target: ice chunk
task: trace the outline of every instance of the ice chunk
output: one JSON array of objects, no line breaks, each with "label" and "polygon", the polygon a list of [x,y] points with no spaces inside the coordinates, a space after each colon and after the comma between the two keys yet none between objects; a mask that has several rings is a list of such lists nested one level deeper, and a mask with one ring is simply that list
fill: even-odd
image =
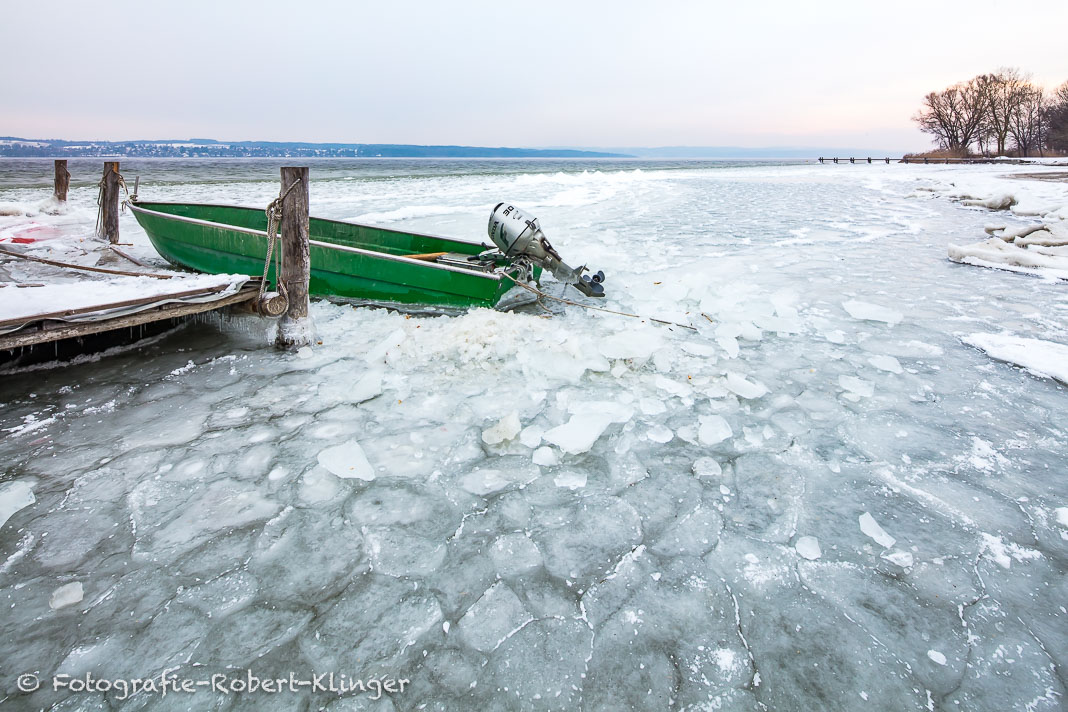
[{"label": "ice chunk", "polygon": [[544,446],[536,449],[533,454],[532,460],[534,464],[547,467],[551,467],[559,464],[559,457],[551,447]]},{"label": "ice chunk", "polygon": [[626,423],[634,416],[634,408],[626,403],[611,401],[594,401],[573,399],[568,402],[568,411],[571,415],[591,412],[611,419],[611,422],[620,423]]},{"label": "ice chunk", "polygon": [[1036,375],[1052,378],[1068,385],[1068,346],[1044,340],[1017,337],[1003,334],[974,333],[963,338],[963,342],[980,349],[995,359],[1017,365]]},{"label": "ice chunk", "polygon": [[803,536],[798,538],[795,544],[795,549],[798,554],[804,558],[810,560],[815,560],[820,558],[822,553],[817,538],[812,536]]},{"label": "ice chunk", "polygon": [[851,317],[858,320],[875,321],[887,323],[888,325],[894,326],[904,318],[902,314],[886,307],[856,300],[850,300],[843,303],[843,307]]},{"label": "ice chunk", "polygon": [[439,568],[446,558],[447,548],[443,542],[408,533],[399,529],[384,527],[366,527],[363,532],[370,557],[372,569],[377,572],[397,577],[427,576]]},{"label": "ice chunk", "polygon": [[512,411],[501,419],[496,424],[482,432],[482,441],[489,445],[496,445],[513,439],[520,433],[521,425],[518,412]]},{"label": "ice chunk", "polygon": [[526,447],[533,449],[538,447],[542,441],[544,433],[544,428],[536,425],[530,425],[523,429],[520,433],[519,437],[522,444]]},{"label": "ice chunk", "polygon": [[[508,638],[493,652],[486,666],[487,672],[492,676],[491,689],[508,688],[508,707],[519,709],[579,709],[582,702],[581,692],[594,634],[582,620],[546,618],[530,622]],[[522,674],[515,674],[516,665],[522,665]]]},{"label": "ice chunk", "polygon": [[680,383],[666,377],[659,375],[655,377],[654,382],[657,389],[662,390],[673,396],[685,397],[691,394],[692,388],[686,383]]},{"label": "ice chunk", "polygon": [[726,352],[728,358],[737,358],[740,352],[740,348],[737,339],[733,336],[725,334],[720,334],[717,330],[716,340],[717,344]]},{"label": "ice chunk", "polygon": [[1017,204],[1017,199],[1012,194],[1006,193],[999,193],[983,199],[975,198],[966,198],[960,201],[962,205],[974,207],[982,207],[996,211],[1007,210]]},{"label": "ice chunk", "polygon": [[876,355],[869,358],[868,361],[874,367],[881,370],[896,374],[901,374],[903,370],[898,360],[892,356],[886,355]]},{"label": "ice chunk", "polygon": [[701,444],[707,446],[715,445],[731,437],[733,432],[728,422],[721,416],[713,414],[699,417],[700,426],[698,432],[698,439]]},{"label": "ice chunk", "polygon": [[722,473],[722,469],[719,463],[714,459],[710,457],[700,457],[692,464],[692,472],[698,477],[719,477]]},{"label": "ice chunk", "polygon": [[461,486],[468,492],[481,496],[485,496],[502,490],[513,483],[501,471],[494,469],[481,469],[469,473],[461,479]]},{"label": "ice chunk", "polygon": [[302,501],[308,504],[314,504],[332,500],[340,490],[341,486],[337,478],[322,469],[315,468],[305,473],[301,479],[299,494]]},{"label": "ice chunk", "polygon": [[543,558],[535,543],[522,532],[513,532],[499,537],[490,548],[489,555],[500,575],[522,575],[542,566]]},{"label": "ice chunk", "polygon": [[981,536],[981,551],[989,554],[992,560],[1004,569],[1010,569],[1012,560],[1023,561],[1042,557],[1042,553],[1033,549],[1026,549],[1010,541],[1006,543],[1000,536],[996,536],[983,532]]},{"label": "ice chunk", "polygon": [[728,372],[726,376],[726,388],[740,397],[747,399],[755,399],[763,396],[769,391],[762,383],[748,380],[742,375],[735,372]]},{"label": "ice chunk", "polygon": [[1057,522],[1061,527],[1068,528],[1068,507],[1060,507],[1055,510],[1056,518]]},{"label": "ice chunk", "polygon": [[623,330],[600,340],[597,347],[602,355],[611,359],[647,359],[663,345],[663,341],[656,329],[650,328],[645,329]]},{"label": "ice chunk", "polygon": [[357,441],[350,440],[342,444],[325,449],[318,454],[317,459],[319,464],[338,477],[348,479],[354,478],[366,481],[373,481],[376,476],[373,468],[367,459],[363,449]]},{"label": "ice chunk", "polygon": [[871,397],[874,392],[874,387],[872,383],[863,379],[854,376],[844,375],[840,375],[838,381],[840,386],[846,391],[861,397]]},{"label": "ice chunk", "polygon": [[648,438],[654,442],[663,444],[673,440],[674,434],[670,428],[660,424],[657,424],[650,427],[647,433]]},{"label": "ice chunk", "polygon": [[[347,576],[367,570],[369,565],[363,537],[357,527],[369,520],[376,522],[389,517],[387,513],[376,519],[363,502],[379,494],[367,489],[363,498],[357,497],[350,509],[351,523],[342,517],[331,514],[323,507],[291,508],[269,521],[255,541],[248,569],[266,583],[271,600],[286,600],[303,605],[309,605],[334,595],[347,584]],[[257,589],[256,581],[246,579],[246,575],[240,571],[225,578],[228,596],[233,597],[236,589],[248,589],[250,597]],[[397,497],[401,503],[410,507],[404,514],[406,521],[419,518],[410,511],[419,509],[410,498]],[[442,505],[435,513],[448,510]],[[240,586],[233,585],[230,581],[239,582]]]},{"label": "ice chunk", "polygon": [[192,485],[182,482],[142,481],[128,496],[136,538],[133,553],[135,559],[164,560],[195,548],[224,532],[236,530],[274,516],[282,508],[276,501],[266,498],[259,488],[231,478],[225,478],[203,485]]},{"label": "ice chunk", "polygon": [[903,568],[911,568],[914,562],[912,553],[903,551],[895,551],[882,554],[882,558],[887,560]]},{"label": "ice chunk", "polygon": [[546,432],[543,437],[547,441],[555,445],[568,454],[579,454],[589,451],[597,440],[614,420],[611,416],[592,413],[580,413],[571,416],[568,423],[553,428]]},{"label": "ice chunk", "polygon": [[663,402],[658,399],[647,397],[640,398],[639,405],[642,413],[649,416],[663,414],[667,409]]},{"label": "ice chunk", "polygon": [[612,567],[622,555],[637,546],[642,538],[641,520],[635,509],[621,498],[601,495],[578,498],[568,507],[556,507],[538,514],[539,526],[531,529],[534,539],[545,559],[546,569],[555,576],[573,581],[593,578]]},{"label": "ice chunk", "polygon": [[519,599],[505,583],[497,582],[487,590],[467,611],[458,623],[457,633],[466,644],[482,652],[488,652],[494,650],[515,631],[529,623],[533,618]]},{"label": "ice chunk", "polygon": [[874,519],[870,513],[864,512],[859,518],[860,530],[867,536],[871,538],[885,548],[890,548],[896,543],[896,539],[886,533],[878,523]]},{"label": "ice chunk", "polygon": [[554,477],[554,484],[558,487],[562,487],[574,490],[585,486],[587,481],[587,476],[585,472],[564,471]]},{"label": "ice chunk", "polygon": [[379,364],[383,362],[390,353],[396,351],[400,344],[404,342],[407,337],[403,329],[397,329],[392,332],[382,341],[370,350],[365,357],[365,361],[369,364]]},{"label": "ice chunk", "polygon": [[49,607],[54,610],[58,610],[65,607],[73,605],[83,600],[83,586],[79,581],[61,586],[52,592],[49,602]]},{"label": "ice chunk", "polygon": [[941,666],[945,666],[947,661],[944,654],[938,651],[934,650],[928,650],[927,655],[932,661]]},{"label": "ice chunk", "polygon": [[383,392],[383,372],[379,370],[371,370],[364,374],[356,383],[349,394],[349,399],[354,403],[360,403],[371,399],[379,395]]},{"label": "ice chunk", "polygon": [[440,635],[440,627],[444,618],[436,596],[425,586],[413,586],[411,581],[365,575],[335,599],[333,606],[317,616],[314,633],[303,635],[299,640],[299,655],[321,670],[367,669],[386,670],[407,667],[405,660],[427,635]]},{"label": "ice chunk", "polygon": [[37,481],[30,479],[20,479],[12,481],[0,483],[0,527],[2,527],[13,514],[37,501],[32,490]]},{"label": "ice chunk", "polygon": [[[239,570],[221,576],[209,582],[188,588],[176,596],[176,600],[184,604],[189,605],[201,611],[211,618],[222,618],[245,607],[255,599],[258,589],[258,581],[247,572]],[[300,562],[306,565],[307,561]]]},{"label": "ice chunk", "polygon": [[1014,243],[1008,243],[999,238],[990,239],[969,245],[959,245],[951,244],[947,246],[948,256],[952,261],[1037,275],[1047,275],[1053,278],[1068,279],[1068,256],[1058,253],[1056,247],[1048,248],[1052,253],[1037,247],[1022,247]]}]

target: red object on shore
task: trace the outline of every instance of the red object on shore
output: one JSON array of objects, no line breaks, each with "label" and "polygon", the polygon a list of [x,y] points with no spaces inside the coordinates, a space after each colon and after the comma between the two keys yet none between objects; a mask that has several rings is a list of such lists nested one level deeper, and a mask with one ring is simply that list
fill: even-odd
[{"label": "red object on shore", "polygon": [[42,241],[56,238],[61,235],[60,231],[54,227],[43,225],[35,225],[26,229],[18,231],[11,238],[0,238],[0,242],[10,242],[14,244],[31,244]]}]

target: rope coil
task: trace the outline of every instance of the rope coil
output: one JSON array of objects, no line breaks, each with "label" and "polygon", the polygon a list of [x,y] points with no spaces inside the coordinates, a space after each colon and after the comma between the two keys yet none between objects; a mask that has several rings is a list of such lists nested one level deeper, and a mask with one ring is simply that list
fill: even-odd
[{"label": "rope coil", "polygon": [[261,299],[265,293],[272,256],[275,258],[275,285],[277,290],[285,299],[288,304],[288,293],[281,277],[283,260],[283,251],[280,245],[276,254],[275,245],[279,238],[278,231],[283,215],[283,202],[290,192],[302,181],[298,179],[276,197],[268,206],[265,211],[268,223],[267,232],[268,243],[263,272],[259,293]]}]

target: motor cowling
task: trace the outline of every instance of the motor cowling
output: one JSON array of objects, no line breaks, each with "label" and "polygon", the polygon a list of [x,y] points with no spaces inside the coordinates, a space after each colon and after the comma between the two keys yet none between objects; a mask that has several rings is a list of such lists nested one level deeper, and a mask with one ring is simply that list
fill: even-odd
[{"label": "motor cowling", "polygon": [[557,279],[573,286],[587,296],[604,297],[603,285],[604,277],[602,271],[592,276],[583,274],[587,267],[572,268],[565,263],[546,238],[536,218],[532,218],[513,205],[501,201],[492,211],[488,225],[488,232],[492,241],[505,256],[511,258],[526,257],[551,272]]}]

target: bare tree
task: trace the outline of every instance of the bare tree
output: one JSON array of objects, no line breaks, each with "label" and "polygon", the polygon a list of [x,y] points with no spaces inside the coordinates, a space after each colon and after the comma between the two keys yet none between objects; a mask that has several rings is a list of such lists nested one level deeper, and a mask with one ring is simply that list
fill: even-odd
[{"label": "bare tree", "polygon": [[966,151],[973,141],[978,140],[986,106],[985,97],[981,88],[974,80],[947,88],[940,92],[932,92],[925,96],[921,110],[912,118],[918,124],[921,131],[932,135],[941,148],[959,151]]},{"label": "bare tree", "polygon": [[1002,68],[996,74],[979,76],[976,80],[981,86],[986,104],[986,119],[995,142],[997,155],[1004,155],[1009,135],[1012,118],[1025,87],[1029,84],[1029,77],[1016,68]]},{"label": "bare tree", "polygon": [[1051,92],[1046,108],[1046,146],[1055,151],[1068,152],[1068,80]]},{"label": "bare tree", "polygon": [[921,131],[930,134],[941,149],[967,153],[973,144],[982,155],[1005,154],[1010,145],[1023,157],[1048,149],[1068,152],[1068,81],[1047,95],[1042,88],[1031,83],[1030,76],[1014,68],[1004,68],[993,74],[985,74],[925,96],[921,108],[913,117]]},{"label": "bare tree", "polygon": [[1044,134],[1044,110],[1045,106],[1044,93],[1042,89],[1028,83],[1017,90],[1016,100],[1009,115],[1009,130],[1020,156],[1027,156],[1041,147],[1041,140]]}]

